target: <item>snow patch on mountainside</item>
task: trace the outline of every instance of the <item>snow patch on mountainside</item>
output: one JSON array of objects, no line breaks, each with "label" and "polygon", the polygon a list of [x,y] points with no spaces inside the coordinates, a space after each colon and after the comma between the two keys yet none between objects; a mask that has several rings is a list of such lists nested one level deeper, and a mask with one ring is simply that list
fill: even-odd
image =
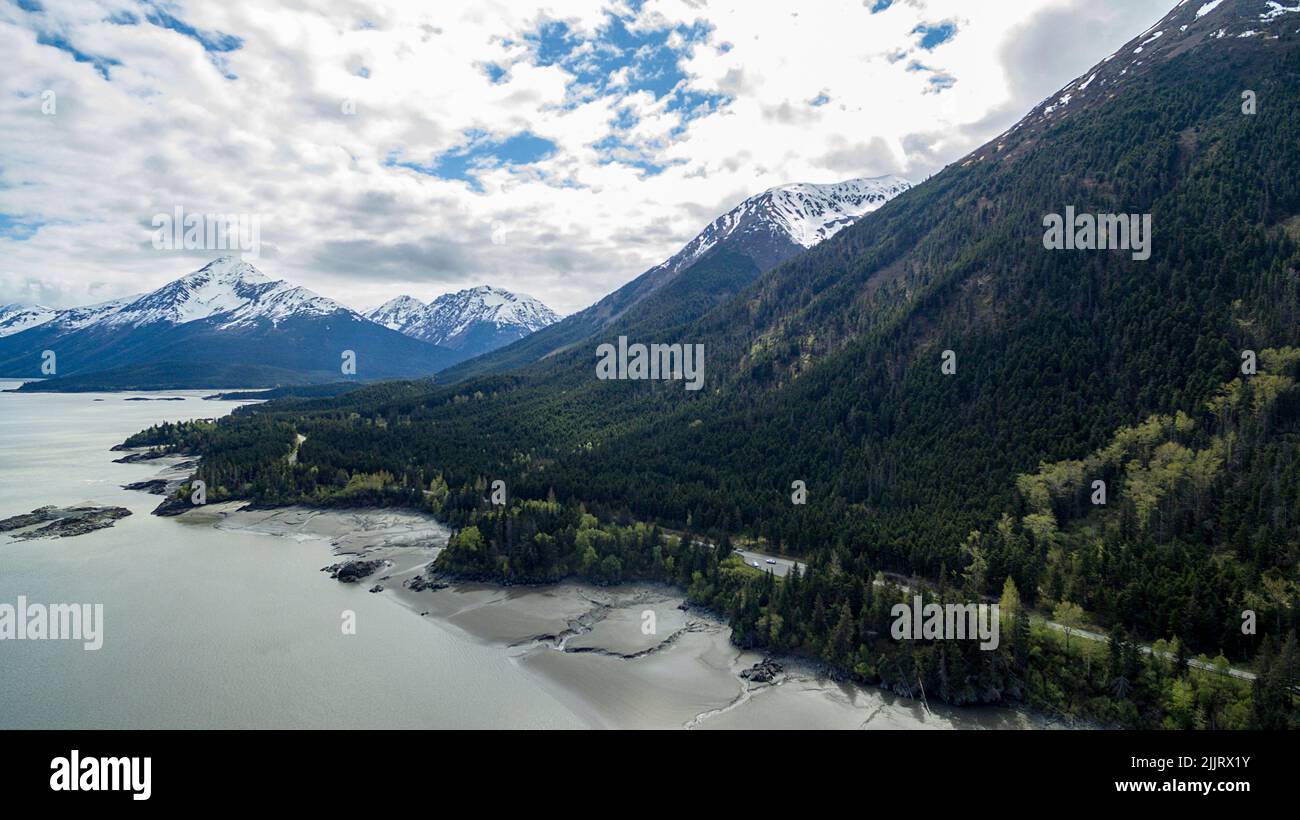
[{"label": "snow patch on mountainside", "polygon": [[1268,5],[1269,9],[1260,15],[1260,20],[1266,22],[1289,13],[1300,13],[1300,3],[1293,7],[1287,7],[1274,0],[1269,0]]},{"label": "snow patch on mountainside", "polygon": [[114,315],[126,305],[141,297],[136,295],[111,300],[86,306],[57,310],[52,317],[29,327],[36,327],[47,325],[62,332],[70,332],[91,326]]},{"label": "snow patch on mountainside", "polygon": [[1195,16],[1198,19],[1208,14],[1216,9],[1224,0],[1211,0],[1211,2],[1206,3],[1199,8]]}]

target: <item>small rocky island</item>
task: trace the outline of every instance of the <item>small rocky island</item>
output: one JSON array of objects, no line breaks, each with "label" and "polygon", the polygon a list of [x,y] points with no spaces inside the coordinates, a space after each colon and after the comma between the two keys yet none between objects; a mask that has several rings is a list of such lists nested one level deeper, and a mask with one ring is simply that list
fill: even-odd
[{"label": "small rocky island", "polygon": [[323,567],[320,571],[329,572],[331,578],[335,578],[342,583],[355,583],[371,575],[379,569],[384,566],[385,562],[381,560],[354,560],[346,562],[338,563]]},{"label": "small rocky island", "polygon": [[76,536],[113,526],[116,521],[132,514],[128,508],[113,506],[98,506],[87,504],[60,508],[52,505],[41,507],[33,511],[0,520],[0,532],[11,533],[14,540],[29,540],[43,538],[60,538]]}]

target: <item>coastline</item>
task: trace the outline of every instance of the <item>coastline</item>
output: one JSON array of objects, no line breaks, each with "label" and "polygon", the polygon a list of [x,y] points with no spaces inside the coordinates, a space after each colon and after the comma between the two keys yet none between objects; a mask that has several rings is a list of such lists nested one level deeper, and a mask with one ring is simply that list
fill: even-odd
[{"label": "coastline", "polygon": [[729,627],[711,614],[687,605],[681,592],[663,585],[634,583],[605,588],[570,580],[547,586],[502,586],[477,582],[453,582],[441,588],[410,588],[447,541],[449,530],[428,514],[392,509],[317,510],[304,507],[249,510],[240,502],[224,502],[185,512],[174,519],[180,524],[322,542],[334,559],[380,561],[383,566],[358,582],[460,639],[495,648],[592,728],[886,728],[1045,728],[1051,721],[1015,707],[934,707],[875,688],[828,678],[814,664],[795,658],[775,657],[783,669],[770,683],[752,682],[741,675],[764,659],[764,654],[732,646]]},{"label": "coastline", "polygon": [[[115,648],[162,654],[126,698],[127,706],[109,716],[55,712],[54,690],[35,707],[84,725],[109,727],[136,721],[165,727],[246,725],[248,698],[263,704],[265,725],[402,725],[403,715],[384,713],[385,697],[424,726],[546,725],[597,728],[1004,728],[1053,724],[1016,707],[931,707],[870,686],[832,680],[810,662],[777,657],[784,671],[768,684],[740,676],[765,656],[730,645],[730,628],[710,613],[685,607],[681,589],[647,583],[602,588],[570,580],[546,587],[457,581],[444,589],[412,589],[403,583],[420,576],[447,540],[448,529],[429,515],[398,509],[251,508],[244,502],[213,503],[167,519],[149,514],[164,493],[189,475],[193,457],[180,454],[133,460],[115,443],[156,418],[187,418],[186,402],[125,402],[133,394],[99,397],[44,395],[65,411],[32,413],[51,442],[66,444],[67,417],[86,430],[69,448],[54,450],[23,437],[24,490],[19,507],[89,495],[133,509],[130,525],[81,536],[55,548],[11,548],[19,561],[16,591],[40,592],[46,572],[74,588],[88,561],[95,577],[130,577],[129,566],[162,562],[173,569],[141,581],[135,594],[110,602],[110,648],[99,660],[114,667],[115,680],[131,680],[133,663]],[[373,682],[336,707],[323,698],[329,682],[277,690],[298,677],[286,664],[306,650],[334,665],[312,667]],[[342,584],[315,570],[353,558],[388,562],[356,584]],[[355,608],[363,619],[363,640],[338,637],[339,609]],[[103,430],[91,433],[91,424],[118,401],[136,409],[137,420],[124,426],[117,413]],[[277,627],[257,636],[255,627],[287,606],[299,611],[293,632]],[[221,669],[235,662],[240,690],[224,691]],[[448,659],[476,657],[477,669],[455,673]],[[415,704],[417,691],[448,704],[437,710]],[[189,655],[195,645],[221,647],[216,655]],[[289,539],[297,546],[277,550],[267,534]],[[645,611],[654,612],[655,630],[642,631]],[[190,657],[184,668],[161,660],[168,657]],[[495,664],[504,665],[493,680],[480,677]],[[86,575],[86,596],[103,595]],[[209,590],[198,594],[188,588],[187,576]],[[361,673],[366,657],[385,662]],[[316,699],[302,702],[292,694],[311,691]],[[149,706],[154,697],[166,698],[161,710]],[[415,672],[407,681],[378,682]],[[267,654],[291,645],[291,655]]]}]

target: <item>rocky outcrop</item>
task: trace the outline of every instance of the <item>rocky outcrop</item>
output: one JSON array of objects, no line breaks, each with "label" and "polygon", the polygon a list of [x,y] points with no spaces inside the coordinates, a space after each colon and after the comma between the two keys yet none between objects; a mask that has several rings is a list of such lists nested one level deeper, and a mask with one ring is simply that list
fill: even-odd
[{"label": "rocky outcrop", "polygon": [[429,590],[434,591],[444,589],[450,586],[446,583],[432,578],[427,578],[423,575],[419,575],[403,583],[407,588],[413,591]]},{"label": "rocky outcrop", "polygon": [[125,464],[137,463],[156,460],[164,457],[168,454],[155,450],[150,450],[141,452],[132,452],[127,455],[117,459],[114,459],[114,463]]},{"label": "rocky outcrop", "polygon": [[14,540],[29,540],[43,538],[57,538],[72,537],[112,526],[117,520],[131,515],[131,511],[123,507],[109,506],[77,506],[61,508],[50,505],[22,514],[0,520],[0,532],[13,532]]},{"label": "rocky outcrop", "polygon": [[122,489],[145,492],[150,494],[163,495],[167,494],[168,480],[159,478],[130,483],[126,485],[122,485]]},{"label": "rocky outcrop", "polygon": [[167,497],[150,514],[165,517],[173,517],[179,515],[195,507],[187,498]]},{"label": "rocky outcrop", "polygon": [[771,658],[765,658],[750,668],[739,673],[742,678],[758,683],[771,683],[783,670],[783,666]]},{"label": "rocky outcrop", "polygon": [[322,571],[330,571],[330,577],[334,578],[343,583],[354,583],[371,575],[384,566],[384,562],[379,560],[356,560],[348,562],[338,563],[322,568]]}]

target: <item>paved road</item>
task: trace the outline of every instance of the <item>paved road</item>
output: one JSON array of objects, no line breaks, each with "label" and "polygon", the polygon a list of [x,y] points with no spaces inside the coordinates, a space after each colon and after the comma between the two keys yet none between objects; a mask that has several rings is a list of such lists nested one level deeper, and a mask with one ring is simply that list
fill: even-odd
[{"label": "paved road", "polygon": [[[1110,637],[1104,634],[1076,628],[1070,628],[1069,633],[1072,637],[1078,637],[1094,641],[1108,641]],[[1235,678],[1252,681],[1257,677],[1254,673],[1234,667],[1230,667],[1227,674]],[[1211,663],[1189,658],[1188,662],[1189,666],[1208,671],[1217,672],[1217,668]],[[1067,628],[1061,623],[1044,620],[1042,622],[1052,629],[1064,632]],[[1149,655],[1154,654],[1151,646],[1139,643],[1139,648],[1142,653]],[[1160,656],[1168,660],[1174,658],[1173,654],[1165,652]]]},{"label": "paved road", "polygon": [[[792,560],[749,550],[739,550],[735,553],[742,557],[747,565],[753,566],[757,564],[759,569],[772,572],[778,577],[785,577],[793,566],[798,566],[801,573],[806,572],[806,566]],[[768,563],[769,560],[776,563]]]},{"label": "paved road", "polygon": [[[806,572],[806,566],[795,561],[750,550],[739,549],[735,552],[743,557],[747,565],[758,564],[758,568],[771,571],[778,577],[784,577],[792,566],[798,565],[801,572]],[[1088,640],[1105,642],[1109,640],[1109,636],[1102,633],[1070,627],[1069,633],[1071,637],[1078,637]],[[1238,679],[1252,681],[1256,678],[1254,673],[1231,666],[1226,674]],[[1189,658],[1188,662],[1190,666],[1207,671],[1214,672],[1218,671],[1213,664]],[[1035,618],[1036,621],[1043,623],[1051,629],[1063,632],[1067,629],[1063,624],[1049,620]],[[902,576],[891,576],[891,580],[904,591],[910,591]],[[1139,651],[1150,656],[1153,652],[1151,645],[1139,644]],[[1169,660],[1173,657],[1170,653],[1165,653],[1161,656]],[[710,543],[701,540],[696,543],[714,546]],[[768,559],[774,560],[776,564],[767,564]]]}]

